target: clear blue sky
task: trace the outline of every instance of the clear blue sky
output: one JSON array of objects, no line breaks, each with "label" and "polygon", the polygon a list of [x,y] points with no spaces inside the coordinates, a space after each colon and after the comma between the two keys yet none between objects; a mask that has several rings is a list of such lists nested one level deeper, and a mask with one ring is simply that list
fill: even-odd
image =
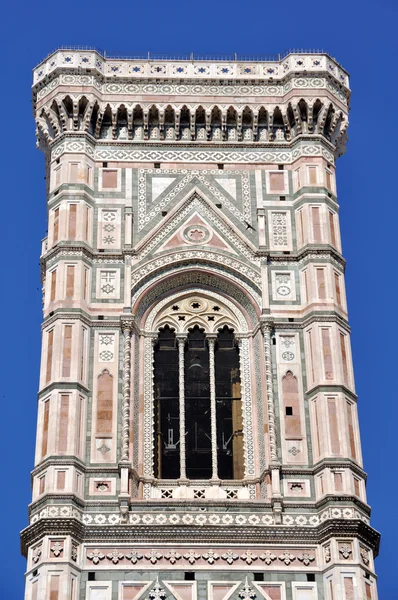
[{"label": "clear blue sky", "polygon": [[44,158],[35,148],[34,123],[31,106],[31,69],[58,45],[92,45],[128,55],[147,52],[221,54],[234,53],[263,55],[291,48],[324,48],[351,73],[352,100],[347,154],[338,161],[338,184],[344,254],[348,262],[347,288],[365,467],[369,474],[368,499],[373,508],[372,525],[382,532],[381,552],[377,562],[380,600],[397,599],[395,556],[396,558],[398,477],[396,463],[398,431],[397,388],[394,375],[397,371],[397,330],[395,314],[397,310],[397,268],[394,254],[397,241],[397,198],[392,179],[397,173],[396,153],[397,41],[398,2],[391,0],[336,0],[328,2],[270,2],[266,0],[181,2],[95,2],[12,1],[3,6],[0,25],[1,68],[1,139],[3,251],[1,284],[3,369],[1,395],[3,422],[1,433],[3,456],[1,502],[2,573],[0,585],[0,597],[9,600],[23,599],[25,560],[19,556],[19,530],[27,525],[27,506],[30,499],[30,472],[33,462],[40,347],[41,293],[39,266],[40,240],[46,233]]}]

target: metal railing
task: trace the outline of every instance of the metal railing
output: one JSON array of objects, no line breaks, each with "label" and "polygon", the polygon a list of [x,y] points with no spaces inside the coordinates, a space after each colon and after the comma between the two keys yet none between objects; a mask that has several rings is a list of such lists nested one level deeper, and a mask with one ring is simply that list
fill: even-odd
[{"label": "metal railing", "polygon": [[293,48],[277,54],[257,55],[241,55],[236,53],[223,55],[204,55],[193,53],[175,55],[159,54],[150,52],[134,55],[126,55],[116,52],[109,52],[103,49],[92,46],[59,46],[45,57],[41,62],[43,62],[57,51],[95,51],[102,57],[107,59],[126,60],[165,61],[204,61],[241,62],[277,62],[282,60],[291,54],[326,54],[330,56],[326,50],[322,49],[313,49]]}]

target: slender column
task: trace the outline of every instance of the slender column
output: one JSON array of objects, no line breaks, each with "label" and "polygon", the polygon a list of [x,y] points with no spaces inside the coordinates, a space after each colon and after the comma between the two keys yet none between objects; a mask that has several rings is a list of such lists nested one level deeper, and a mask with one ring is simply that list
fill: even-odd
[{"label": "slender column", "polygon": [[216,406],[216,398],[215,375],[215,345],[217,337],[215,334],[208,334],[206,338],[208,342],[209,350],[209,364],[210,386],[210,400],[211,422],[211,442],[212,464],[212,480],[218,480],[218,467],[217,444]]},{"label": "slender column", "polygon": [[272,324],[268,321],[261,323],[261,326],[264,338],[264,348],[266,372],[267,404],[268,417],[269,437],[270,449],[271,465],[273,464],[279,466],[277,451],[274,400],[272,374],[271,343],[271,330]]},{"label": "slender column", "polygon": [[179,362],[179,423],[180,445],[180,479],[187,479],[186,472],[186,446],[185,409],[185,347],[187,336],[186,334],[177,334]]},{"label": "slender column", "polygon": [[131,320],[122,320],[122,327],[124,338],[123,365],[123,391],[122,414],[122,426],[121,449],[121,461],[129,461],[129,445],[130,423],[130,406],[131,384],[131,347],[132,325]]}]

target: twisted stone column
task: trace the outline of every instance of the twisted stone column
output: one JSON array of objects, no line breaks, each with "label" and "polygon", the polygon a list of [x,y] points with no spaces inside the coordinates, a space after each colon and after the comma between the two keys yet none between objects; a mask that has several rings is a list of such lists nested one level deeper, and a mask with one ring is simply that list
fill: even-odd
[{"label": "twisted stone column", "polygon": [[264,338],[264,351],[266,371],[267,406],[268,418],[269,437],[271,466],[279,467],[277,451],[276,428],[275,421],[275,410],[273,389],[272,370],[271,343],[271,335],[272,323],[268,321],[261,323],[261,327]]},{"label": "twisted stone column", "polygon": [[209,350],[209,367],[210,389],[210,402],[211,424],[211,443],[212,465],[212,480],[218,480],[218,467],[217,444],[217,435],[216,412],[216,397],[215,374],[215,345],[217,336],[214,334],[212,335],[207,335],[206,338],[208,342]]},{"label": "twisted stone column", "polygon": [[180,446],[180,479],[186,479],[186,439],[185,416],[185,346],[187,335],[185,334],[177,334],[179,365],[179,424]]},{"label": "twisted stone column", "polygon": [[122,327],[124,338],[123,363],[123,390],[122,413],[122,425],[121,448],[121,461],[129,461],[129,445],[130,423],[130,405],[131,383],[131,347],[132,325],[132,321],[126,320],[122,322]]}]

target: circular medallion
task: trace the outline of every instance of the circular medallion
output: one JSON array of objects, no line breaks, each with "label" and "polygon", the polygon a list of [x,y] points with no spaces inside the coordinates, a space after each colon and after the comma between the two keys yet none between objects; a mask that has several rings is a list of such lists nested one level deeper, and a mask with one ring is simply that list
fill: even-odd
[{"label": "circular medallion", "polygon": [[187,227],[184,231],[183,234],[184,239],[191,244],[200,245],[204,244],[210,240],[211,236],[210,232],[205,226],[201,225],[195,225]]},{"label": "circular medallion", "polygon": [[295,357],[295,356],[292,352],[288,351],[283,353],[282,354],[282,359],[288,361],[292,361]]},{"label": "circular medallion", "polygon": [[277,293],[280,295],[285,296],[289,295],[291,290],[290,289],[289,287],[285,285],[282,285],[277,288]]}]

